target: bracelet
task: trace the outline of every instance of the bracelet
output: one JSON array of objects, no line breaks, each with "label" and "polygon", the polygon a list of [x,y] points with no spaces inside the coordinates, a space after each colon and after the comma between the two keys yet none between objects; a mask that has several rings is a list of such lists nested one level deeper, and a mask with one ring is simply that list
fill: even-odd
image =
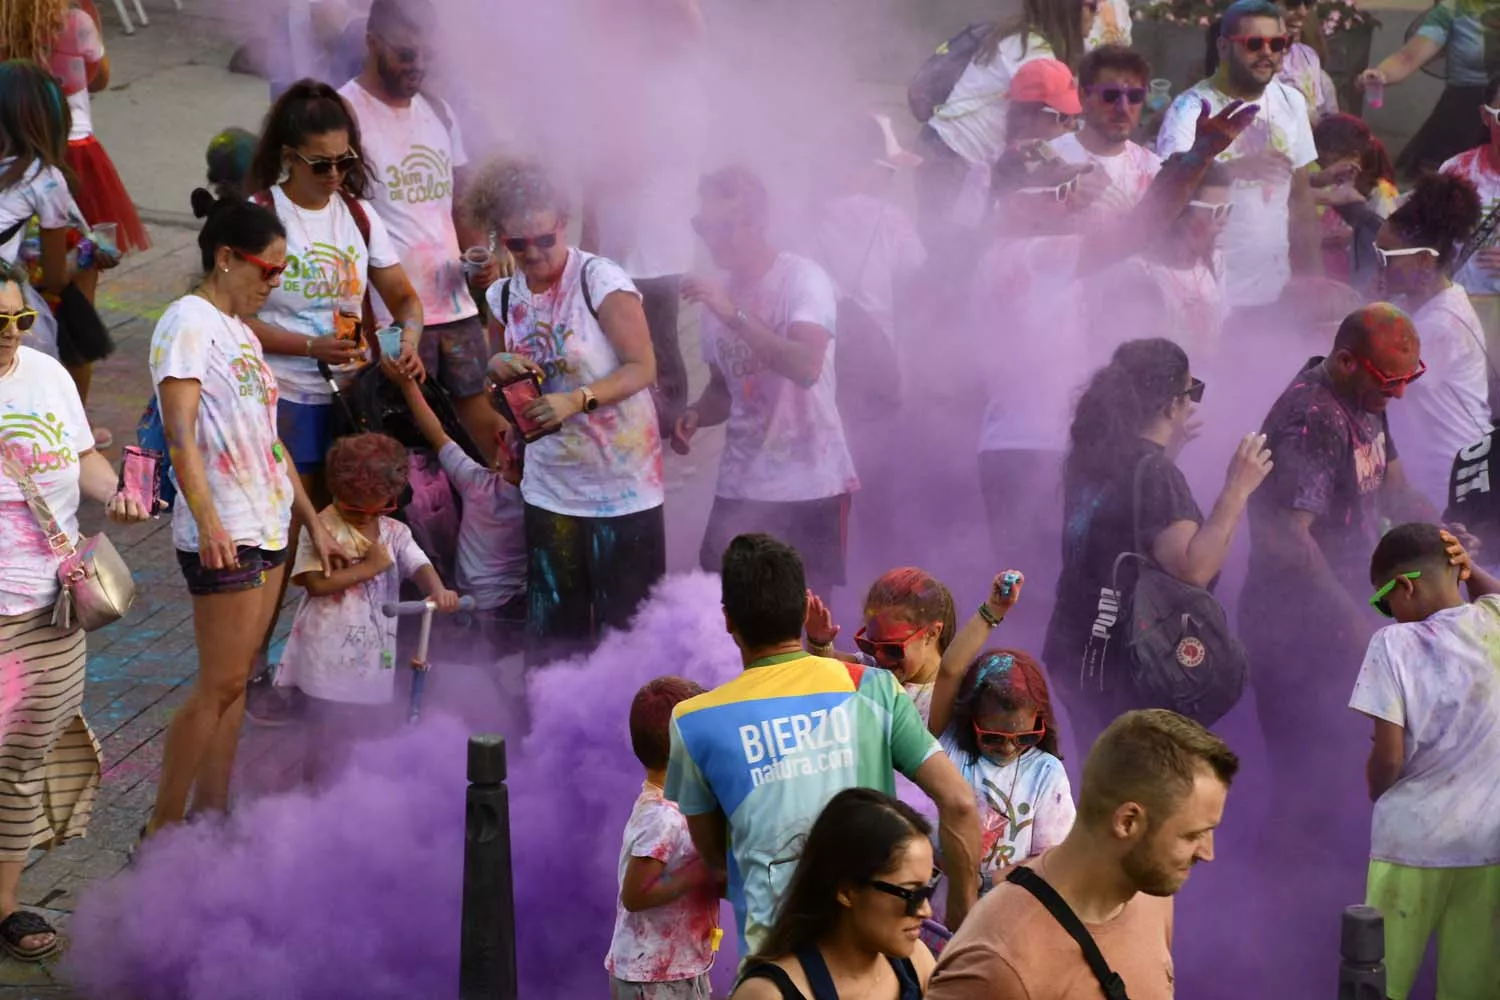
[{"label": "bracelet", "polygon": [[825,657],[831,655],[834,650],[832,642],[818,644],[809,638],[807,641],[808,651],[813,655]]},{"label": "bracelet", "polygon": [[979,607],[978,612],[979,616],[984,619],[989,628],[993,629],[1001,624],[1003,617],[997,617],[989,607],[987,603],[982,603]]},{"label": "bracelet", "polygon": [[304,350],[305,356],[310,357],[312,356],[311,345],[314,339],[310,337],[305,339]]}]

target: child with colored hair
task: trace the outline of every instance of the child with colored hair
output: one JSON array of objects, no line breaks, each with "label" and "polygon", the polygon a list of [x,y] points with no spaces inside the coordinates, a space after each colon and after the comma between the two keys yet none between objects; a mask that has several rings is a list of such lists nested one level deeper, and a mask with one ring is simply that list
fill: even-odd
[{"label": "child with colored hair", "polygon": [[1046,679],[1040,664],[1027,653],[1010,649],[982,650],[989,635],[1018,600],[1025,577],[1010,570],[994,579],[989,597],[954,640],[944,655],[933,692],[929,728],[973,789],[979,807],[982,842],[979,891],[988,892],[1001,871],[1060,844],[1073,826],[1076,810],[1059,751],[1059,733]]},{"label": "child with colored hair", "polygon": [[[1500,987],[1500,657],[1500,580],[1472,565],[1458,541],[1436,525],[1415,523],[1396,526],[1380,540],[1371,558],[1372,606],[1396,621],[1373,635],[1348,705],[1373,720],[1374,736],[1367,767],[1368,791],[1374,803],[1366,902],[1384,913],[1387,998],[1405,1000],[1412,988],[1431,936],[1437,933],[1437,992],[1440,997],[1494,997]],[[1469,602],[1459,588],[1466,583]]]},{"label": "child with colored hair", "polygon": [[246,198],[247,179],[258,140],[255,134],[243,128],[230,127],[220,131],[211,139],[205,152],[206,176],[209,187],[217,199]]},{"label": "child with colored hair", "polygon": [[632,748],[646,771],[644,783],[627,822],[619,864],[619,894],[613,938],[605,964],[611,978],[610,1000],[710,1000],[709,974],[717,944],[719,901],[723,886],[696,853],[684,815],[663,793],[670,748],[670,721],[676,705],[705,692],[701,686],[684,678],[668,676],[654,679],[639,690],[632,701],[629,723]]},{"label": "child with colored hair", "polygon": [[314,727],[307,760],[306,778],[314,782],[330,767],[333,754],[360,736],[380,731],[390,712],[379,709],[394,702],[397,619],[383,615],[382,604],[399,600],[401,581],[410,579],[443,613],[457,611],[458,595],[447,589],[406,526],[390,517],[408,481],[408,459],[405,447],[389,436],[367,433],[337,439],[327,454],[325,476],[334,502],[318,514],[324,526],[352,560],[327,575],[304,526],[291,580],[305,589],[276,677],[276,686],[296,686],[307,696],[309,717]]}]

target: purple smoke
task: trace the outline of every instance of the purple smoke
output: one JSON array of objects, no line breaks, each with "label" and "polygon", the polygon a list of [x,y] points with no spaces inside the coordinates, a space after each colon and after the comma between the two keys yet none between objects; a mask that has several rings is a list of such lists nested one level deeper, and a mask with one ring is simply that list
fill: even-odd
[{"label": "purple smoke", "polygon": [[[73,944],[65,972],[93,1000],[156,1000],[450,996],[457,993],[464,818],[465,748],[468,734],[493,728],[505,713],[492,684],[471,669],[466,677],[439,662],[429,686],[429,711],[419,726],[360,749],[350,767],[323,792],[274,795],[241,804],[226,822],[185,827],[163,835],[139,855],[136,866],[85,894],[71,924]],[[544,669],[530,680],[532,732],[512,761],[510,788],[522,997],[600,996],[607,990],[603,964],[613,926],[621,834],[644,775],[629,749],[628,708],[635,691],[651,677],[677,673],[712,688],[740,671],[739,655],[723,628],[717,577],[697,574],[666,579],[627,633],[614,634],[592,657]],[[717,964],[722,979],[734,969],[734,956],[726,951]]]}]

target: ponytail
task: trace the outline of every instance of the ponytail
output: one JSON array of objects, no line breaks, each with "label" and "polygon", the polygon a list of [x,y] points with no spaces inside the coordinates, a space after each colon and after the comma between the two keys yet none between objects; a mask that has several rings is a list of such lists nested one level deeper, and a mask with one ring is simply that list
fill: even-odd
[{"label": "ponytail", "polygon": [[197,188],[190,194],[194,216],[206,220],[197,238],[204,272],[212,271],[218,250],[224,247],[243,253],[259,256],[275,240],[286,236],[285,229],[276,215],[267,209],[238,197],[215,198],[213,194],[204,188]]}]

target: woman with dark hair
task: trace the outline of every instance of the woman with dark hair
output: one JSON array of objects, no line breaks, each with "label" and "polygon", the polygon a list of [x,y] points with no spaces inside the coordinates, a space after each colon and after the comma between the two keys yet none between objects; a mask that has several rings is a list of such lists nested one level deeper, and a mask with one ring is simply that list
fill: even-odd
[{"label": "woman with dark hair", "polygon": [[1101,614],[1101,595],[1115,589],[1114,568],[1119,554],[1131,551],[1151,559],[1163,572],[1198,587],[1210,587],[1222,569],[1249,497],[1272,468],[1264,434],[1250,433],[1240,443],[1231,459],[1224,488],[1206,520],[1174,458],[1194,435],[1190,420],[1204,393],[1204,383],[1191,375],[1187,354],[1173,341],[1158,338],[1129,341],[1117,348],[1109,364],[1095,373],[1075,406],[1063,476],[1064,498],[1063,566],[1043,654],[1052,676],[1069,697],[1070,715],[1081,746],[1087,746],[1120,712],[1144,706],[1133,688],[1122,641],[1110,642],[1100,651],[1092,639],[1095,621]]},{"label": "woman with dark hair", "polygon": [[246,320],[260,311],[287,269],[285,229],[268,210],[238,198],[217,201],[201,188],[193,194],[194,213],[207,219],[198,239],[205,276],[193,293],[171,303],[153,333],[150,362],[180,498],[173,511],[173,543],[192,598],[199,667],[192,689],[169,726],[155,808],[142,836],[182,820],[192,790],[195,812],[224,811],[244,709],[245,685],[257,650],[277,604],[289,546],[289,527],[294,507],[323,558],[325,573],[337,548],[318,519],[276,431],[277,381],[264,360],[260,343]]},{"label": "woman with dark hair", "polygon": [[1465,288],[1487,334],[1487,344],[1492,358],[1500,351],[1500,232],[1495,224],[1500,212],[1500,74],[1486,88],[1484,101],[1479,111],[1483,126],[1479,144],[1442,164],[1440,173],[1466,178],[1473,184],[1480,198],[1483,219],[1475,239],[1475,250],[1454,276],[1454,280]]},{"label": "woman with dark hair", "polygon": [[[1349,114],[1331,114],[1318,121],[1313,130],[1318,156],[1318,170],[1310,178],[1317,199],[1325,276],[1339,280],[1363,285],[1370,265],[1367,249],[1354,253],[1356,234],[1350,219],[1359,225],[1366,241],[1369,237],[1367,226],[1376,225],[1394,210],[1398,196],[1394,169],[1384,145],[1363,120]],[[1350,185],[1364,201],[1342,206],[1336,194],[1345,185]]]},{"label": "woman with dark hair", "polygon": [[941,874],[934,868],[930,824],[907,804],[873,789],[853,788],[834,795],[813,824],[775,922],[760,953],[749,957],[731,1000],[920,1000],[936,961],[919,938],[923,920],[931,915],[931,901]]},{"label": "woman with dark hair", "polygon": [[565,236],[569,219],[567,203],[541,166],[524,161],[501,161],[486,169],[470,188],[469,213],[476,225],[498,232],[519,273],[488,288],[486,301],[501,330],[504,351],[489,362],[492,379],[502,384],[534,379],[540,393],[515,417],[545,434],[525,446],[521,484],[529,562],[528,660],[536,663],[591,647],[605,628],[624,628],[647,593],[666,571],[660,429],[649,389],[656,377],[656,361],[640,294],[619,264],[569,246]]},{"label": "woman with dark hair", "polygon": [[1463,177],[1433,174],[1425,175],[1382,227],[1374,244],[1381,266],[1381,286],[1384,296],[1402,307],[1410,316],[1420,338],[1424,377],[1407,385],[1402,404],[1387,410],[1392,436],[1398,441],[1409,480],[1437,511],[1447,506],[1452,465],[1457,453],[1485,436],[1491,425],[1490,381],[1493,376],[1487,364],[1483,327],[1464,289],[1451,279],[1454,262],[1480,220],[1480,200],[1473,184]]}]

